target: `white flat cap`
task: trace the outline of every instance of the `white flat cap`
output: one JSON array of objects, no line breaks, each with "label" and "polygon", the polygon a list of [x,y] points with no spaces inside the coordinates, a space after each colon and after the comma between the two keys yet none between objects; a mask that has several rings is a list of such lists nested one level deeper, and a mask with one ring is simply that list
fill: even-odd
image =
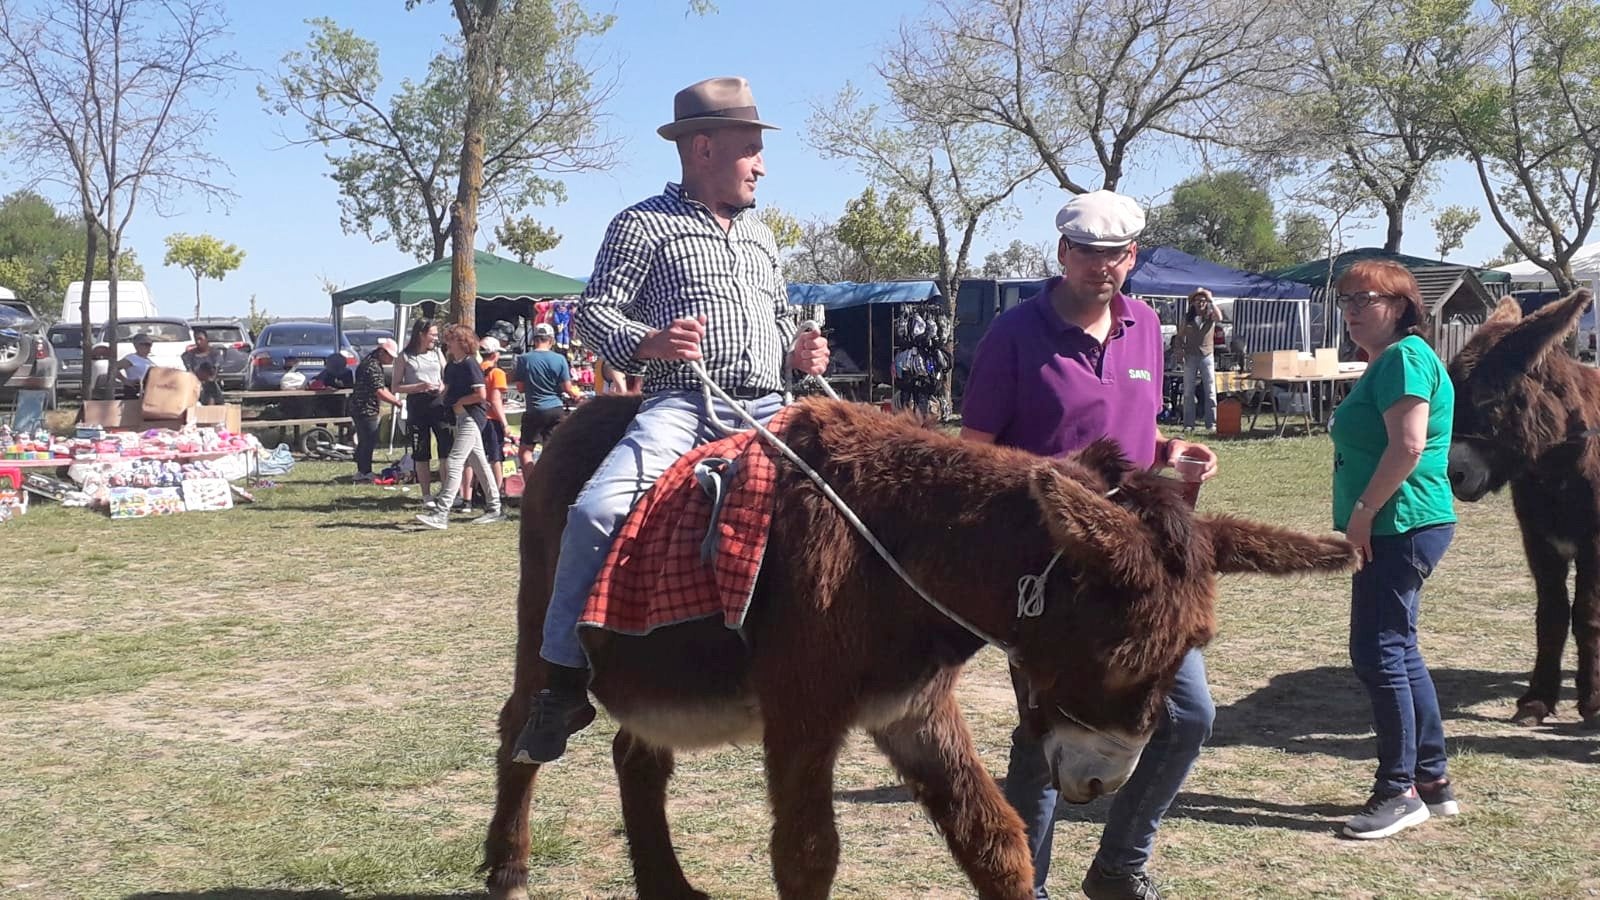
[{"label": "white flat cap", "polygon": [[1136,201],[1126,196],[1107,190],[1098,190],[1073,197],[1057,212],[1056,223],[1057,230],[1072,243],[1100,247],[1115,247],[1127,245],[1136,239],[1145,226],[1145,214]]}]

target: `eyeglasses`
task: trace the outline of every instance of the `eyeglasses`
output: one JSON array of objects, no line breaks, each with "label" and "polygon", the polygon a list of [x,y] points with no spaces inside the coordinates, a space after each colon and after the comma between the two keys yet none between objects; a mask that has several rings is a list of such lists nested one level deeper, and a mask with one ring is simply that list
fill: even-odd
[{"label": "eyeglasses", "polygon": [[1364,291],[1340,294],[1336,297],[1336,301],[1340,307],[1348,310],[1363,311],[1377,304],[1386,299],[1403,299],[1396,295],[1380,293],[1373,291]]},{"label": "eyeglasses", "polygon": [[1132,251],[1132,244],[1124,245],[1120,247],[1097,247],[1068,241],[1068,247],[1070,252],[1082,258],[1113,265],[1118,264],[1126,260]]}]

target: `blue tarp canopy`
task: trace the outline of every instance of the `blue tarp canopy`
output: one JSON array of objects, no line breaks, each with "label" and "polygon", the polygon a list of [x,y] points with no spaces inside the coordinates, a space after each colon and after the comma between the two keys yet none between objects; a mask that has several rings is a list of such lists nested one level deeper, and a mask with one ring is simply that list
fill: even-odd
[{"label": "blue tarp canopy", "polygon": [[813,283],[789,283],[788,288],[788,300],[791,305],[819,305],[829,311],[872,304],[917,303],[940,295],[936,285],[930,281],[899,281],[866,283],[843,282],[827,284]]},{"label": "blue tarp canopy", "polygon": [[1195,257],[1171,247],[1140,247],[1135,267],[1126,280],[1124,290],[1136,295],[1185,297],[1198,287],[1208,288],[1216,298],[1277,299],[1309,299],[1310,286],[1245,272]]}]

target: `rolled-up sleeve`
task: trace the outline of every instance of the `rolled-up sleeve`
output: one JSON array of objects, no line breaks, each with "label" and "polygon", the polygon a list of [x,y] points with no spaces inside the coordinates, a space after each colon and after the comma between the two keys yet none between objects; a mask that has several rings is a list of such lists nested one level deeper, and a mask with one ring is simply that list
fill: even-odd
[{"label": "rolled-up sleeve", "polygon": [[586,344],[607,360],[628,371],[642,371],[643,363],[636,358],[639,344],[653,328],[634,319],[636,301],[648,275],[653,251],[652,242],[632,211],[625,211],[612,220],[598,252],[594,270],[573,317],[574,327]]}]

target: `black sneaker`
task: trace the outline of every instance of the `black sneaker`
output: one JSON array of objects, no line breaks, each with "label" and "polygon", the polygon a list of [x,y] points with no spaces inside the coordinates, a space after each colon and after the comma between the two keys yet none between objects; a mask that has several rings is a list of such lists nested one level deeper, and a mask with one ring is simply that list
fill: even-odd
[{"label": "black sneaker", "polygon": [[1161,895],[1153,878],[1142,869],[1123,874],[1106,873],[1096,863],[1091,865],[1081,885],[1082,892],[1092,900],[1160,900]]},{"label": "black sneaker", "polygon": [[514,746],[513,762],[523,764],[543,764],[552,762],[564,755],[568,737],[588,726],[595,718],[596,710],[588,700],[586,690],[576,693],[546,688],[536,696],[532,713]]},{"label": "black sneaker", "polygon": [[1431,815],[1446,817],[1460,815],[1460,807],[1453,793],[1452,784],[1447,778],[1430,784],[1418,783],[1416,787],[1419,798],[1427,807]]},{"label": "black sneaker", "polygon": [[1429,807],[1423,803],[1414,787],[1410,787],[1404,793],[1382,797],[1376,794],[1372,795],[1361,812],[1346,823],[1343,832],[1346,836],[1359,839],[1382,839],[1425,821],[1430,817]]}]

